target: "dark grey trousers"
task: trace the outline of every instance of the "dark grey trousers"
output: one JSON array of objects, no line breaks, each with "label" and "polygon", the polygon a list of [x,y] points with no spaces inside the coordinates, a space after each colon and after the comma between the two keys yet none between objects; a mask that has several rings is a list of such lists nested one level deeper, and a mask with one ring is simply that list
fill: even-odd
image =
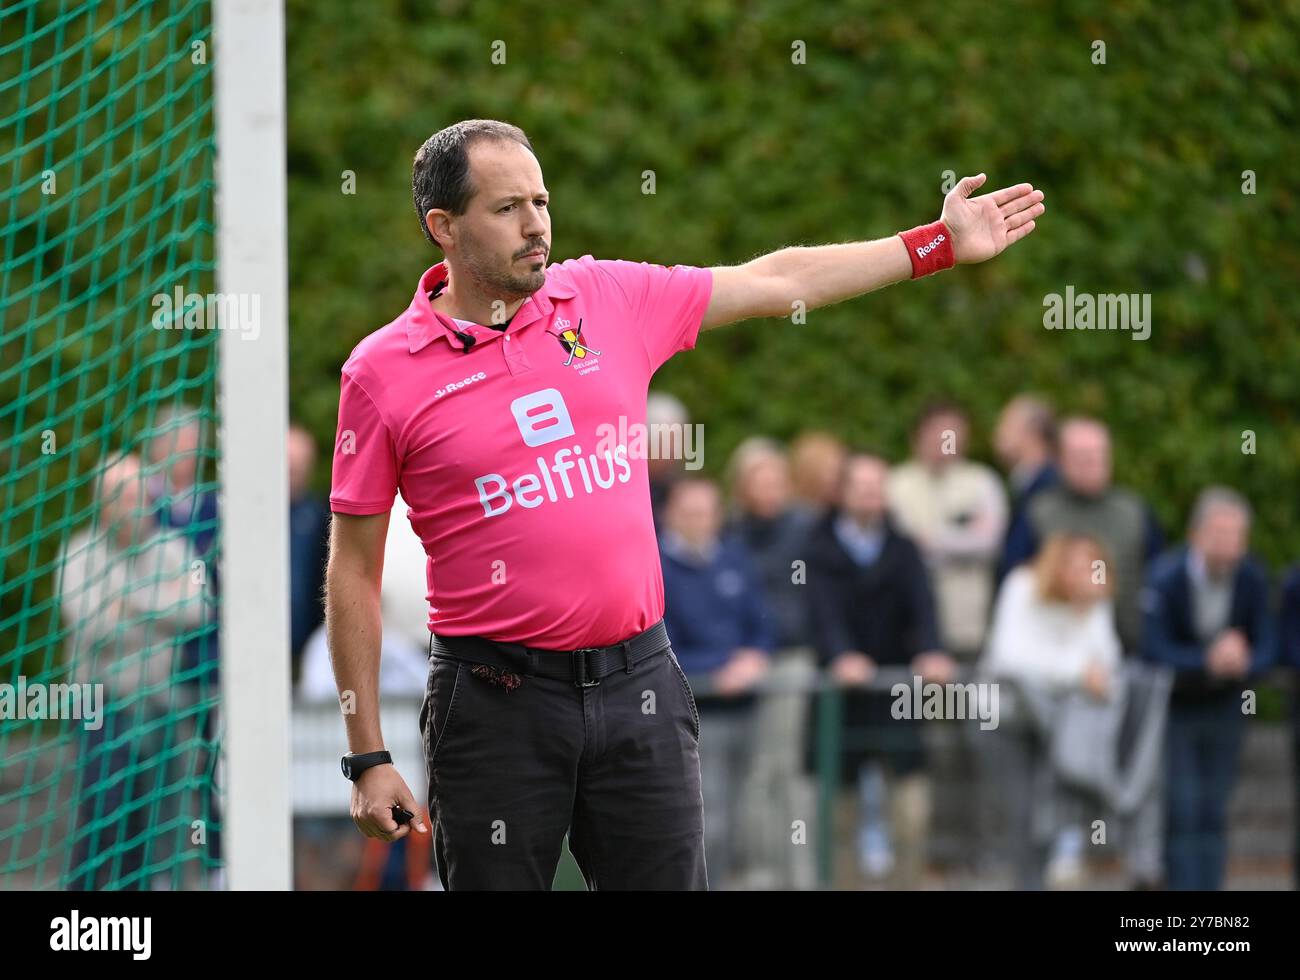
[{"label": "dark grey trousers", "polygon": [[585,689],[562,680],[527,675],[513,691],[477,676],[466,662],[433,655],[421,716],[437,867],[444,889],[548,890],[552,885],[566,832],[572,852],[591,890],[707,889],[698,745],[699,721],[693,695],[670,647]]}]

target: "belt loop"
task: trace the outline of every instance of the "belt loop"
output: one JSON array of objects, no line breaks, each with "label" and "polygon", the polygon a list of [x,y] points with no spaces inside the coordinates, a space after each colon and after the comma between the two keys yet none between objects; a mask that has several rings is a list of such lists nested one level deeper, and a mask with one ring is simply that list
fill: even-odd
[{"label": "belt loop", "polygon": [[532,677],[536,677],[537,655],[532,649],[524,645],[523,650],[527,665],[527,676]]},{"label": "belt loop", "polygon": [[618,645],[622,648],[625,659],[625,672],[630,675],[633,671],[633,665],[630,640],[626,640]]}]

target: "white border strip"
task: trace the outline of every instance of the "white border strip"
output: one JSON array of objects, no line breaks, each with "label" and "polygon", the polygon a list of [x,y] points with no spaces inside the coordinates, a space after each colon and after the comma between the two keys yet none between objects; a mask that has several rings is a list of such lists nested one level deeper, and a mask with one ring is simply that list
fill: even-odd
[{"label": "white border strip", "polygon": [[242,330],[223,323],[220,346],[221,574],[221,669],[224,763],[222,835],[227,887],[240,890],[291,889],[291,814],[290,810],[288,560],[286,434],[288,419],[287,376],[287,269],[284,26],[282,0],[213,0],[216,140],[217,290],[257,299],[258,330]]}]

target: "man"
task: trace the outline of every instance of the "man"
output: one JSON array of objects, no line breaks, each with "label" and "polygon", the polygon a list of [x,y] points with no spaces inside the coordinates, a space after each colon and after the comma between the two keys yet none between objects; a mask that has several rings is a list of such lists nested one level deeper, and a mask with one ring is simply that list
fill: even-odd
[{"label": "man", "polygon": [[68,630],[68,656],[78,684],[103,685],[105,713],[97,725],[84,725],[80,738],[78,776],[78,817],[65,884],[68,888],[95,889],[117,885],[126,889],[147,889],[150,855],[156,866],[183,849],[173,829],[189,821],[185,789],[194,765],[193,755],[182,748],[188,741],[174,715],[187,705],[173,679],[184,635],[198,627],[203,617],[203,585],[191,575],[191,553],[184,535],[158,527],[146,498],[140,459],[132,454],[120,454],[104,464],[96,483],[97,520],[69,540],[60,563],[58,590],[63,620]]},{"label": "man", "polygon": [[[1290,568],[1283,581],[1279,616],[1277,642],[1277,657],[1280,664],[1294,671],[1300,671],[1300,563]],[[1295,798],[1295,812],[1300,813],[1300,684],[1293,683],[1290,705],[1292,732],[1293,779]],[[1293,872],[1297,887],[1300,887],[1300,820],[1294,820]]]},{"label": "man", "polygon": [[[856,453],[845,458],[839,506],[818,523],[808,544],[808,584],[813,636],[820,660],[837,682],[849,688],[870,684],[881,666],[905,667],[910,674],[942,684],[955,676],[955,661],[940,649],[932,588],[919,548],[893,525],[886,511],[887,462],[875,455]],[[873,763],[882,763],[888,774],[889,825],[873,820],[870,806],[864,807],[859,822],[859,861],[866,874],[879,877],[894,868],[898,887],[915,888],[922,883],[932,798],[919,720],[898,720],[891,715],[891,696],[885,692],[851,693],[845,706],[844,730],[851,743],[843,754],[845,773],[858,781],[866,802],[872,802]]]},{"label": "man", "polygon": [[893,469],[888,482],[889,505],[902,531],[916,541],[926,561],[937,596],[941,644],[956,657],[970,663],[977,657],[984,638],[991,606],[994,567],[1006,528],[1006,497],[999,478],[989,466],[965,458],[970,426],[965,411],[948,402],[936,402],[923,409],[912,430],[912,458]]},{"label": "man", "polygon": [[195,814],[208,825],[206,862],[212,887],[224,887],[220,802],[220,794],[216,788],[219,674],[219,623],[218,606],[220,593],[218,496],[213,482],[214,461],[205,438],[206,417],[197,410],[184,404],[166,406],[156,413],[147,446],[148,494],[159,528],[177,530],[189,540],[196,565],[196,575],[204,584],[201,622],[187,634],[181,657],[181,686],[177,693],[189,703],[198,705],[197,713],[185,713],[176,724],[182,729],[178,739],[184,743],[192,726],[194,743],[202,749],[196,756],[195,773],[215,773],[195,780],[197,800],[193,805]]},{"label": "man", "polygon": [[[147,444],[148,472],[147,489],[159,527],[176,529],[184,533],[191,543],[195,558],[203,562],[210,593],[215,598],[219,593],[217,558],[218,503],[215,489],[203,489],[200,465],[205,462],[203,416],[196,410],[184,405],[164,407],[154,416],[152,433]],[[186,641],[183,659],[184,677],[202,701],[215,698],[218,682],[218,619],[214,601],[206,612],[202,629]]]},{"label": "man", "polygon": [[1007,473],[1012,492],[1012,509],[997,575],[999,584],[1015,565],[1027,557],[1035,551],[1027,507],[1037,494],[1057,484],[1060,480],[1056,464],[1057,428],[1055,415],[1049,403],[1031,395],[1018,395],[1002,409],[995,429],[994,450]]},{"label": "man", "polygon": [[1029,531],[1021,552],[1009,553],[1006,560],[1013,567],[1036,553],[1040,542],[1054,532],[1087,534],[1101,541],[1112,560],[1105,572],[1114,588],[1117,626],[1125,650],[1129,655],[1137,653],[1141,628],[1141,614],[1138,601],[1147,563],[1156,557],[1163,546],[1163,537],[1147,504],[1135,492],[1112,484],[1112,455],[1109,431],[1103,423],[1089,418],[1077,417],[1066,420],[1060,428],[1060,485],[1038,493],[1028,505]]},{"label": "man", "polygon": [[[901,530],[916,542],[926,563],[936,596],[940,644],[959,662],[972,667],[983,643],[993,602],[995,570],[1007,525],[1007,501],[1000,477],[990,466],[968,459],[969,416],[955,403],[939,400],[925,406],[912,427],[912,457],[892,470],[888,485],[889,506]],[[926,733],[933,736],[955,735],[951,742],[931,753],[932,775],[940,809],[965,809],[976,817],[961,824],[959,845],[965,854],[981,855],[980,837],[992,834],[985,780],[964,778],[978,771],[975,755],[981,730],[977,719],[972,718]]]},{"label": "man", "polygon": [[416,154],[412,188],[421,229],[446,258],[425,272],[406,311],[358,344],[343,368],[331,503],[335,516],[327,581],[327,620],[338,687],[351,693],[347,723],[355,821],[363,833],[388,839],[427,829],[418,813],[408,826],[393,818],[417,809],[409,787],[382,754],[376,687],[381,556],[389,509],[399,483],[426,551],[433,652],[424,716],[438,872],[447,888],[547,888],[565,837],[591,888],[705,888],[699,770],[693,710],[662,627],[663,591],[644,459],[617,436],[644,423],[649,379],[674,353],[694,347],[700,331],[756,316],[787,316],[797,303],[816,308],[959,262],[982,262],[1033,231],[1043,195],[1025,183],[972,199],[985,177],[966,178],[945,200],[942,223],[872,242],[785,249],[728,269],[580,259],[546,266],[552,242],[548,195],[539,162],[522,130],[493,120],[469,120],[435,133]]},{"label": "man", "polygon": [[774,639],[759,574],[744,546],[735,538],[721,538],[722,509],[717,486],[707,479],[682,475],[669,488],[660,542],[665,602],[665,620],[674,649],[688,678],[707,678],[709,691],[697,698],[708,867],[712,881],[724,887],[735,883],[736,876],[752,858],[739,843],[748,836],[742,828],[743,802],[754,762],[756,685],[767,672]]},{"label": "man", "polygon": [[1274,659],[1268,576],[1262,565],[1247,555],[1250,520],[1249,506],[1239,494],[1225,488],[1211,487],[1199,494],[1189,527],[1188,545],[1163,555],[1152,567],[1143,599],[1146,624],[1144,648],[1147,658],[1176,670],[1166,737],[1166,885],[1175,890],[1217,890],[1222,887],[1226,860],[1226,809],[1234,786],[1245,721],[1242,696],[1247,679],[1261,673]]},{"label": "man", "polygon": [[317,455],[316,440],[302,425],[291,424],[288,431],[287,448],[288,463],[291,654],[294,678],[300,676],[304,647],[323,619],[321,600],[327,544],[328,512],[325,503],[309,486]]}]

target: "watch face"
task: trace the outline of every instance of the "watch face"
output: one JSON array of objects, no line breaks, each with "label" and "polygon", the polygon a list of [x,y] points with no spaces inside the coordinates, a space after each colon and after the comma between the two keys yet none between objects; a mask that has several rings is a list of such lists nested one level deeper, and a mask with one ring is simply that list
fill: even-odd
[{"label": "watch face", "polygon": [[350,757],[345,755],[341,760],[341,766],[344,777],[351,779],[351,772]]}]

